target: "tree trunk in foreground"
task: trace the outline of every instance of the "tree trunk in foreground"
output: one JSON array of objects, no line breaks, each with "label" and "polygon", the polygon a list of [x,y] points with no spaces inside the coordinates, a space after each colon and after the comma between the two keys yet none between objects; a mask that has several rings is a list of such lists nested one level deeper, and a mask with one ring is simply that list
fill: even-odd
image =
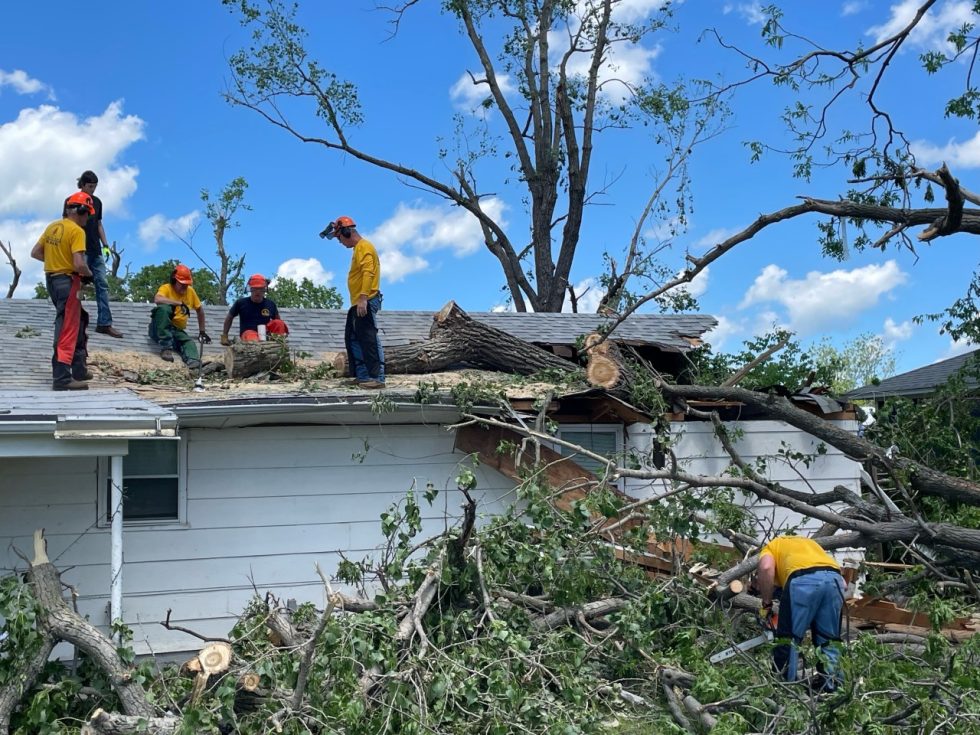
[{"label": "tree trunk in foreground", "polygon": [[224,362],[227,375],[231,378],[243,378],[252,376],[262,372],[274,370],[288,353],[288,349],[285,344],[275,340],[261,342],[257,341],[237,342],[224,348]]},{"label": "tree trunk in foreground", "polygon": [[495,328],[473,320],[454,301],[450,301],[435,315],[428,340],[421,343],[385,349],[385,374],[422,374],[441,371],[458,364],[465,364],[480,369],[526,375],[545,370],[558,370],[565,373],[575,370],[574,364],[545,350]]}]

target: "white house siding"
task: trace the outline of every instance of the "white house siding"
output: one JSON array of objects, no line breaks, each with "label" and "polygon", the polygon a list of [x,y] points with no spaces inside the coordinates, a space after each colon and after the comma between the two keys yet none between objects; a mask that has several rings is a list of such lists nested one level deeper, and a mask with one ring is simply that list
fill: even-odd
[{"label": "white house siding", "polygon": [[[859,464],[843,456],[841,452],[826,444],[826,454],[818,454],[819,439],[779,421],[744,421],[725,423],[731,435],[742,434],[734,444],[742,458],[751,465],[763,457],[769,458],[767,476],[794,490],[817,493],[827,491],[838,485],[845,485],[856,492],[860,491]],[[675,443],[674,450],[685,470],[694,474],[721,475],[728,468],[730,461],[708,422],[673,422],[670,427]],[[737,501],[750,509],[757,520],[757,532],[760,537],[793,527],[802,533],[817,530],[821,523],[755,498],[737,494]],[[636,424],[628,428],[627,447],[643,458],[649,453],[653,435],[649,425]],[[655,483],[627,478],[626,491],[640,500],[669,490],[662,482]],[[778,458],[779,451],[786,450],[815,456],[808,468],[798,461],[793,468],[786,460]],[[857,421],[835,421],[836,425],[848,431],[857,432]]]},{"label": "white house siding", "polygon": [[[379,515],[415,483],[424,518],[423,539],[444,529],[446,516],[458,518],[462,501],[454,480],[465,456],[453,451],[453,435],[438,426],[337,426],[183,430],[182,472],[186,495],[185,524],[126,525],[124,536],[124,619],[135,631],[138,652],[192,650],[199,643],[185,634],[158,626],[172,608],[171,622],[208,635],[225,636],[255,590],[272,592],[281,598],[322,603],[322,588],[313,566],[318,563],[328,576],[335,571],[341,552],[358,561],[383,542]],[[29,555],[31,530],[44,525],[49,541],[49,554],[79,593],[79,611],[100,626],[106,624],[109,577],[109,531],[98,525],[97,488],[105,486],[95,460],[47,459],[5,459],[0,522],[0,563],[7,570],[25,566],[11,550],[14,545]],[[495,471],[477,468],[479,513],[499,513],[512,498],[513,483]],[[421,496],[429,481],[442,492],[431,508]]]}]

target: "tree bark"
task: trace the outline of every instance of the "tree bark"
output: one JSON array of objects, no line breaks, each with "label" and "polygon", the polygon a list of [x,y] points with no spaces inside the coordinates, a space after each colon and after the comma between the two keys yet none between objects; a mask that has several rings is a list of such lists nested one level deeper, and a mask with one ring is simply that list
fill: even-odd
[{"label": "tree bark", "polygon": [[126,714],[141,717],[151,717],[156,713],[141,685],[133,679],[134,670],[123,662],[111,641],[87,621],[82,618],[68,606],[62,596],[62,587],[58,571],[48,560],[44,547],[43,531],[39,530],[35,532],[35,554],[26,576],[42,609],[38,622],[42,631],[55,639],[69,642],[83,650],[105,673],[118,696]]},{"label": "tree bark", "polygon": [[840,450],[849,457],[858,461],[871,460],[873,464],[891,474],[897,471],[905,476],[910,487],[921,494],[939,496],[951,501],[980,506],[980,485],[963,479],[944,474],[908,458],[887,456],[884,449],[815,415],[796,407],[786,398],[772,394],[758,392],[742,388],[690,385],[676,385],[661,381],[661,390],[670,398],[737,401],[760,410],[770,418],[783,421],[806,432]]},{"label": "tree bark", "polygon": [[181,727],[181,720],[171,717],[147,717],[110,713],[98,708],[90,717],[82,731],[82,735],[175,735]]},{"label": "tree bark", "polygon": [[224,362],[227,375],[231,378],[244,378],[275,369],[282,361],[288,351],[284,343],[274,340],[261,342],[257,341],[236,342],[224,349]]},{"label": "tree bark", "polygon": [[51,638],[46,638],[38,651],[30,660],[20,674],[17,680],[9,683],[0,690],[0,735],[9,735],[10,717],[20,701],[21,697],[31,689],[48,660],[55,646],[55,641]]},{"label": "tree bark", "polygon": [[385,374],[423,374],[443,370],[453,365],[464,364],[480,369],[527,375],[544,370],[557,370],[566,373],[576,370],[574,365],[550,352],[473,319],[452,300],[435,315],[428,340],[417,344],[385,349]]}]

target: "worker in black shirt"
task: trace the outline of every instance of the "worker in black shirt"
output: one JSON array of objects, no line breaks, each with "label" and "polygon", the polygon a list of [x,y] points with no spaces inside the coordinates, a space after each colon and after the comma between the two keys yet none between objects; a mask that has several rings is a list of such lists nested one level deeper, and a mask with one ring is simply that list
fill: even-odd
[{"label": "worker in black shirt", "polygon": [[268,334],[287,335],[289,330],[280,318],[276,304],[265,296],[268,280],[261,274],[254,274],[248,280],[250,295],[239,299],[232,305],[224,321],[220,344],[227,346],[231,344],[229,337],[229,331],[235,316],[239,318],[240,337],[244,341],[259,340],[259,326],[263,326]]}]

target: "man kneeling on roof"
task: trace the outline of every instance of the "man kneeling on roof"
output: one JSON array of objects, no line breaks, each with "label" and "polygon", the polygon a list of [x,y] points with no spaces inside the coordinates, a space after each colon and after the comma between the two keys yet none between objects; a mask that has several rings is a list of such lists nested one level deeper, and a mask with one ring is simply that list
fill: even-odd
[{"label": "man kneeling on roof", "polygon": [[269,281],[261,274],[254,274],[248,280],[249,296],[241,298],[234,302],[224,320],[221,338],[221,345],[230,346],[229,331],[235,316],[239,318],[240,338],[244,341],[260,340],[260,327],[265,327],[266,334],[279,335],[286,335],[290,332],[284,321],[280,319],[277,305],[265,295]]},{"label": "man kneeling on roof", "polygon": [[[200,365],[200,357],[196,341],[209,345],[212,341],[205,331],[205,314],[202,303],[192,286],[193,280],[190,268],[180,263],[172,272],[168,283],[161,285],[154,298],[155,307],[152,311],[148,334],[161,348],[161,358],[169,363],[174,361],[174,351],[177,351],[188,368],[197,369]],[[189,315],[192,309],[196,311],[199,329],[198,339],[194,340],[186,331]]]}]

